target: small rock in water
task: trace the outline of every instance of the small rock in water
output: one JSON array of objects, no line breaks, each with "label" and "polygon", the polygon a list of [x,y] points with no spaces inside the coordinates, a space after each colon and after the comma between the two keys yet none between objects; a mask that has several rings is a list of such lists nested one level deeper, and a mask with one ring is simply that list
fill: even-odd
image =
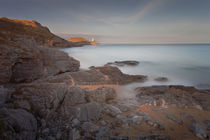
[{"label": "small rock in water", "polygon": [[163,82],[167,82],[168,80],[168,78],[164,77],[160,77],[153,79],[156,81]]}]

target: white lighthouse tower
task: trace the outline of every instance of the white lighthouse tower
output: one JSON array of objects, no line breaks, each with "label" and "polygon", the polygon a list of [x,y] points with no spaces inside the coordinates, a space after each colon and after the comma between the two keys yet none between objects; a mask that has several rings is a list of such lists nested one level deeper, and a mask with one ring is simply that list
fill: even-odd
[{"label": "white lighthouse tower", "polygon": [[96,40],[93,38],[92,37],[91,42],[94,42]]}]

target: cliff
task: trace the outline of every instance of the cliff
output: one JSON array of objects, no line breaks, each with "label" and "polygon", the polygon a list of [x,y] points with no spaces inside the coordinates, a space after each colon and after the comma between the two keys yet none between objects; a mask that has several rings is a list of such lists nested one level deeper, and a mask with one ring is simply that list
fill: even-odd
[{"label": "cliff", "polygon": [[77,44],[78,46],[89,45],[96,45],[100,44],[96,41],[90,41],[84,38],[80,37],[73,37],[68,39],[69,42]]},{"label": "cliff", "polygon": [[16,44],[14,45],[21,44],[24,40],[25,39],[32,39],[36,41],[37,45],[44,46],[52,47],[63,48],[71,47],[75,46],[74,43],[70,43],[64,39],[61,38],[57,36],[50,32],[50,30],[46,27],[43,26],[39,23],[35,21],[25,20],[12,19],[4,18],[0,18],[0,43],[3,44]]}]

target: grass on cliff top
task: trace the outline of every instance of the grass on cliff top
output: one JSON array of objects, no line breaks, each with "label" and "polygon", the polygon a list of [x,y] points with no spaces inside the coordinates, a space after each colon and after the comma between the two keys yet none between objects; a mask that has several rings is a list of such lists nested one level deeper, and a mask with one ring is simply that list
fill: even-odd
[{"label": "grass on cliff top", "polygon": [[44,27],[37,23],[32,21],[20,20],[12,20],[5,18],[0,18],[0,43],[2,43],[8,40],[8,39],[12,39],[16,37],[16,35],[25,35],[31,37],[32,37],[38,42],[44,43],[45,42],[56,36],[50,32],[46,27]]}]

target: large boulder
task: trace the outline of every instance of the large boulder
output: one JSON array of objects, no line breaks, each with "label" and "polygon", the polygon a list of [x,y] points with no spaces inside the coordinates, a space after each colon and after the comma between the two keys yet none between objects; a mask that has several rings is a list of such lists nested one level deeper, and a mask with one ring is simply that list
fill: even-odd
[{"label": "large boulder", "polygon": [[111,66],[105,66],[101,67],[91,67],[91,69],[90,70],[75,72],[71,73],[71,75],[75,82],[75,84],[88,85],[106,84],[128,84],[134,82],[144,82],[147,78],[146,76],[140,75],[130,75],[122,73],[119,69],[119,68]]},{"label": "large boulder", "polygon": [[51,83],[45,83],[37,84],[33,83],[35,84],[27,84],[19,86],[19,87],[16,92],[15,95],[13,95],[15,99],[13,100],[20,100],[22,97],[22,100],[27,100],[29,103],[31,107],[31,111],[43,118],[48,118],[48,117],[53,115],[55,111],[57,111],[62,103],[65,97],[65,96],[68,92],[68,88],[66,84],[62,84],[55,83],[57,84]]},{"label": "large boulder", "polygon": [[111,66],[105,66],[101,67],[92,67],[92,70],[96,70],[104,74],[108,81],[110,81],[110,83],[119,84],[126,84],[134,82],[144,82],[147,78],[147,76],[141,75],[130,75],[122,73],[119,69],[119,68]]},{"label": "large boulder", "polygon": [[43,47],[31,46],[30,45],[26,47],[26,45],[22,44],[22,46],[18,48],[8,45],[0,45],[0,83],[16,82],[31,82],[31,81],[52,75],[54,75],[66,72],[71,72],[78,71],[80,66],[79,61],[75,60],[74,58],[70,57],[65,53],[56,49]]},{"label": "large boulder", "polygon": [[1,108],[0,111],[0,139],[5,140],[34,140],[36,139],[37,123],[37,122],[34,116],[30,113],[20,109],[11,109]]}]

